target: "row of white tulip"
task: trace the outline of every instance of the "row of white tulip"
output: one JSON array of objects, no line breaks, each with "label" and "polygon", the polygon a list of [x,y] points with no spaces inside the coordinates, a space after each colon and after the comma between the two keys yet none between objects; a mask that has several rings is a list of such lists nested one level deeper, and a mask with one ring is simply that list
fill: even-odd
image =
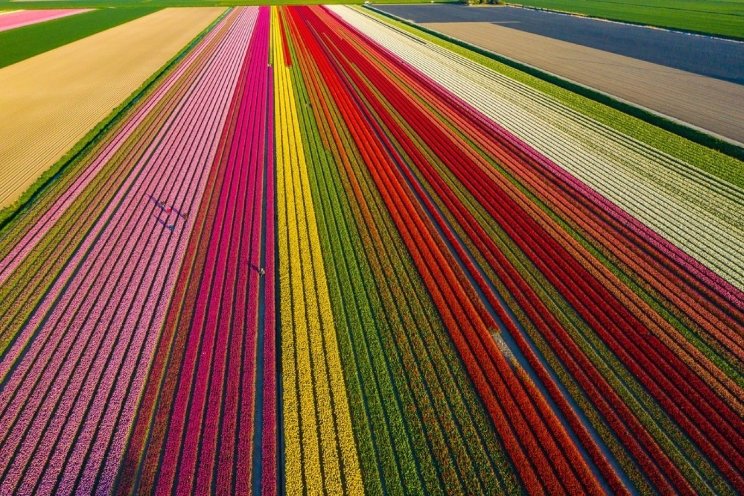
[{"label": "row of white tulip", "polygon": [[335,5],[332,10],[350,24],[496,122],[602,195],[691,255],[739,288],[744,289],[744,270],[742,248],[744,244],[744,220],[741,215],[744,191],[682,161],[581,114],[549,96],[440,46],[422,39],[416,39],[360,10]]}]

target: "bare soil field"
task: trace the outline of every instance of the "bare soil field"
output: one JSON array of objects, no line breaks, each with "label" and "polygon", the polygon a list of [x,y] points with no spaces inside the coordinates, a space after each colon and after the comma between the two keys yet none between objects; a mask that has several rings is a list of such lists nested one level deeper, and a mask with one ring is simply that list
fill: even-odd
[{"label": "bare soil field", "polygon": [[719,80],[624,56],[484,22],[463,22],[459,23],[422,23],[426,27],[550,72],[739,142],[744,142],[744,108],[741,104],[744,99],[744,86]]},{"label": "bare soil field", "polygon": [[188,8],[184,9],[166,9],[31,58],[0,70],[0,158],[0,208],[12,204],[35,179],[58,160],[91,129],[219,15],[223,8]]}]

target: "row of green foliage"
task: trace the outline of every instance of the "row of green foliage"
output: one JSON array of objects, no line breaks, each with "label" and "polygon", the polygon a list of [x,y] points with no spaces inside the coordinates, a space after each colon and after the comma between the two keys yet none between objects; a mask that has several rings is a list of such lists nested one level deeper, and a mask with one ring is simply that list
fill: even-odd
[{"label": "row of green foliage", "polygon": [[4,67],[67,44],[151,13],[158,9],[151,7],[134,7],[136,8],[103,9],[92,11],[0,32],[0,68]]},{"label": "row of green foliage", "polygon": [[[415,25],[375,9],[367,9],[374,15],[397,28],[445,48],[550,96],[570,108],[596,120],[601,123],[647,144],[740,188],[744,188],[744,163],[736,155],[744,156],[744,150],[734,146],[726,147],[727,154],[710,147],[718,144],[714,138],[679,124],[672,131],[658,126],[670,124],[636,107],[637,116],[626,112],[632,110],[630,105],[624,105],[623,109],[618,108],[620,103],[609,97],[599,100],[597,94],[580,94],[568,87],[565,81],[536,69],[529,73],[507,59],[433,31]],[[683,137],[678,132],[690,132],[689,137]]]},{"label": "row of green foliage", "polygon": [[580,14],[600,18],[707,34],[711,34],[738,39],[744,39],[744,2],[727,0],[597,0],[514,0],[514,4]]},{"label": "row of green foliage", "polygon": [[[342,355],[366,490],[371,494],[408,492],[433,494],[460,486],[465,492],[481,492],[497,488],[502,492],[519,492],[519,487],[487,417],[440,321],[401,239],[341,118],[331,105],[332,122],[316,122],[311,110],[321,102],[312,100],[299,69],[293,69],[294,85],[299,108],[314,203],[317,207],[318,224]],[[353,173],[345,173],[341,152],[331,136],[331,126],[338,130]],[[365,197],[361,201],[354,193],[354,180]],[[332,98],[324,88],[324,100],[331,102]]]}]

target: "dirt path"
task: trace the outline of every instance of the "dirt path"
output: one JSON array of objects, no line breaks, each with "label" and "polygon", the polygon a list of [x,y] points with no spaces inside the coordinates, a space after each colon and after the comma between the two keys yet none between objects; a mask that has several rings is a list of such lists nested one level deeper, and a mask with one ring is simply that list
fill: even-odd
[{"label": "dirt path", "polygon": [[424,23],[423,26],[466,41],[577,82],[740,142],[744,142],[744,86],[715,79],[587,47],[484,22],[465,22],[461,23]]}]

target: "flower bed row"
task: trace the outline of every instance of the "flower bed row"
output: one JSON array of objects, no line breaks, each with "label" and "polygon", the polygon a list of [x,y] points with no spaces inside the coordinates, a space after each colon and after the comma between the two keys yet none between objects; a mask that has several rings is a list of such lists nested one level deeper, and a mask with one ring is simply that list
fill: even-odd
[{"label": "flower bed row", "polygon": [[310,169],[314,172],[313,197],[320,208],[321,241],[327,243],[324,255],[339,329],[349,333],[348,343],[342,342],[342,357],[347,379],[358,385],[358,403],[352,399],[352,411],[366,490],[371,493],[407,491],[434,494],[452,492],[478,493],[497,487],[503,493],[517,491],[519,487],[482,409],[479,405],[461,367],[446,361],[453,353],[440,322],[432,314],[432,304],[410,261],[367,172],[335,107],[334,95],[325,84],[324,69],[328,62],[312,56],[309,47],[313,45],[311,32],[301,15],[284,14],[285,26],[291,30],[293,72],[301,84],[295,85],[299,101],[310,102],[299,109],[304,121]]},{"label": "flower bed row", "polygon": [[332,309],[307,168],[299,122],[298,106],[293,89],[294,82],[283,52],[278,14],[274,9],[272,28],[272,60],[274,64],[275,91],[277,194],[277,223],[281,333],[281,352],[285,473],[285,489],[289,494],[329,492],[359,494],[363,486],[358,452],[352,427],[347,388],[344,377],[338,341],[338,331]]},{"label": "flower bed row", "polygon": [[[0,405],[0,420],[6,427],[0,449],[4,454],[2,492],[39,493],[108,492],[113,484],[168,302],[193,225],[188,214],[198,204],[214,154],[237,70],[233,54],[244,49],[240,31],[231,31],[231,20],[217,27],[214,38],[204,40],[206,55],[189,60],[190,69],[182,73],[189,88],[155,133],[142,135],[144,151],[136,154],[128,172],[87,231],[70,247],[61,246],[55,255],[64,262],[21,329],[21,334],[33,337],[32,341],[16,340],[0,364],[7,373]],[[36,260],[27,256],[14,274],[28,269]],[[88,191],[95,209],[95,191]],[[193,70],[201,74],[191,79]]]},{"label": "flower bed row", "polygon": [[0,17],[0,32],[20,27],[74,15],[89,11],[91,9],[39,9],[35,10],[20,10],[12,12],[3,13]]},{"label": "flower bed row", "polygon": [[[660,376],[656,376],[659,381],[663,384],[668,384],[665,379],[669,377],[673,380],[677,374],[687,374],[684,379],[677,383],[677,390],[682,394],[676,393],[670,393],[675,398],[672,403],[659,389],[654,389],[649,380],[648,373],[635,369],[636,376],[648,386],[661,403],[674,418],[683,425],[688,432],[695,439],[698,444],[722,471],[731,479],[734,484],[738,484],[737,467],[740,463],[737,459],[736,452],[736,446],[741,443],[736,431],[729,428],[729,426],[734,427],[736,423],[735,419],[737,415],[728,408],[734,408],[738,400],[736,400],[739,390],[735,384],[726,381],[726,377],[720,374],[718,370],[709,363],[706,364],[704,359],[698,356],[697,360],[701,361],[703,369],[694,367],[698,362],[693,362],[693,370],[704,378],[705,382],[698,379],[695,375],[691,374],[691,370],[686,368],[678,362]],[[449,168],[459,179],[464,181],[468,186],[468,190],[478,197],[480,202],[491,214],[495,219],[504,218],[503,213],[512,211],[504,204],[505,196],[500,200],[495,197],[484,196],[484,192],[488,191],[487,186],[489,182],[487,175],[471,176],[475,179],[468,179],[463,174],[466,169],[465,167],[468,163],[462,155],[457,158],[452,156],[450,150],[457,150],[457,146],[450,145],[445,148],[440,148],[439,152],[440,157],[445,157],[449,152],[451,157]],[[530,255],[536,265],[542,265],[546,268],[541,269],[545,276],[556,284],[556,280],[554,276],[563,270],[561,265],[555,265],[549,268],[543,264],[556,254],[561,252],[557,249],[558,245],[553,245],[553,249],[549,252],[545,251],[541,251],[541,247],[550,241],[551,237],[542,235],[534,237],[540,241],[533,245],[534,255]],[[693,414],[691,409],[687,408],[685,415],[679,415],[677,409],[679,404],[692,406],[688,402],[688,398],[695,396],[698,392],[702,395],[701,398],[707,398],[701,401],[704,404],[709,401],[717,402],[718,406],[716,411],[706,409],[703,404],[701,412],[706,411],[701,416],[695,417],[699,420],[694,428],[687,420],[687,415]],[[609,329],[616,321],[612,319],[620,318],[624,319],[619,315],[627,310],[622,306],[618,306],[619,313],[613,314],[611,310],[608,315],[612,318],[602,320],[603,313],[598,313],[595,311],[588,313],[584,312],[582,316],[590,322],[595,315],[601,319],[602,325],[596,320],[595,328],[602,334],[605,329]],[[581,286],[586,281],[591,281],[593,277],[601,277],[596,271],[596,266],[592,269],[593,273],[591,277],[572,275],[570,285],[557,286],[562,294],[570,297],[571,293],[577,286]],[[433,90],[434,94],[427,94],[425,87],[418,87],[409,80],[405,80],[405,86],[412,86],[413,90],[416,95],[421,95],[421,101],[429,105],[435,106],[437,95],[437,88]],[[639,351],[633,358],[643,361],[645,356],[649,354],[654,357],[657,351],[647,345],[644,338],[648,334],[639,334],[639,339],[635,345]],[[732,336],[735,325],[729,316],[734,316],[735,320],[736,311],[734,306],[731,312],[722,312],[722,321],[717,324]],[[511,231],[510,237],[518,240],[519,238],[514,238],[519,231],[515,231],[514,228],[518,228],[525,221],[519,221],[516,217],[512,217],[509,221],[499,221],[502,227],[508,231]],[[632,321],[627,317],[624,318],[627,323],[631,325],[635,325],[635,329],[640,329],[641,322],[645,325],[650,325],[652,332],[656,333],[653,329],[656,324],[648,320],[647,315],[651,314],[652,319],[654,314],[647,309],[645,314],[636,314],[637,318],[642,319],[634,324],[630,324]],[[509,163],[509,157],[493,147],[485,146],[484,147],[490,156],[498,157],[497,160],[514,169],[514,161]],[[659,348],[658,352],[665,353],[665,359],[658,362],[663,368],[664,360],[669,360],[674,364],[681,352],[671,347],[672,353],[665,348]],[[487,131],[482,133],[481,143],[488,145],[488,142],[493,143],[494,133],[499,131],[491,124],[487,127]],[[457,120],[453,127],[460,129],[464,129],[468,139],[478,140],[478,135],[470,128],[463,124],[462,120]],[[713,298],[718,297],[723,299],[708,307],[714,309],[723,301],[729,300],[733,293],[737,291],[729,287],[730,292],[717,293],[713,293]],[[448,111],[452,114],[456,112],[450,109],[457,108],[457,100],[450,97],[445,105],[442,105],[440,112],[446,115]],[[525,152],[514,145],[506,145],[511,147],[512,153],[521,153],[518,155],[521,159],[534,160],[535,155],[530,155],[529,151]],[[626,341],[626,345],[622,348],[614,348],[615,352],[627,362],[632,369],[633,364],[627,361],[628,355],[624,355],[624,351],[630,343]],[[616,296],[623,305],[627,305],[632,304],[627,302],[628,297],[633,298],[633,294],[626,293],[625,300],[617,296],[617,292],[622,292],[622,287],[618,287],[618,289],[614,289]],[[717,392],[723,395],[722,398],[726,398],[726,402],[724,403],[714,396],[710,394],[709,384],[715,387]],[[410,122],[415,123],[427,122],[424,116],[418,116],[406,119]],[[446,139],[441,135],[437,138],[432,138],[430,142],[434,146],[444,142],[446,143]],[[694,275],[690,277],[689,273],[685,273],[686,267],[682,266],[682,270],[676,269],[679,273],[696,283]],[[716,422],[710,423],[710,416],[714,417],[722,413],[721,425]],[[591,220],[596,223],[597,217],[602,218],[598,208],[592,213]],[[539,171],[541,166],[532,165],[531,167],[526,168],[528,176],[531,171]],[[677,280],[675,283],[668,283],[667,287],[674,286],[681,289],[685,286]],[[643,244],[643,240],[637,239],[633,240],[631,233],[625,232],[624,235],[637,243]],[[611,301],[611,297],[606,296],[597,302],[601,305],[605,302]],[[657,254],[651,263],[658,264],[659,259],[663,260],[663,256]],[[697,298],[701,296],[711,298],[710,293],[694,293]],[[581,308],[581,303],[577,300],[572,300],[574,308]],[[594,286],[593,291],[598,291],[601,293],[605,286]],[[395,109],[400,109],[404,106],[399,101],[395,103]],[[705,375],[705,369],[710,370],[714,373],[713,377]],[[550,226],[548,219],[541,221],[543,226]],[[679,337],[674,335],[674,331],[667,331],[672,338],[677,339]],[[705,437],[700,435],[698,428],[702,429],[706,432]],[[690,381],[695,385],[695,390],[687,386]],[[562,258],[562,264],[564,264],[572,258]],[[716,380],[722,380],[722,386],[716,386]],[[570,245],[571,241],[564,238],[562,242]],[[718,436],[725,431],[727,439]],[[725,453],[726,458],[720,457],[718,449],[721,453]],[[490,167],[487,164],[482,170],[488,171]],[[415,72],[409,70],[409,74],[413,74],[412,78],[415,78]],[[419,132],[427,132],[431,133],[430,129],[425,129]],[[729,464],[729,461],[733,455],[733,464]],[[611,308],[605,306],[605,313]],[[557,187],[561,189],[562,185],[558,182]],[[731,396],[727,396],[727,390],[731,392]],[[609,284],[608,289],[612,287],[612,283],[604,283]],[[615,250],[619,250],[620,246],[615,246]],[[575,200],[572,206],[576,209]],[[502,182],[506,187],[509,183]],[[487,251],[493,252],[493,247]],[[526,207],[530,203],[523,203]],[[604,335],[605,342],[608,335]],[[556,190],[556,186],[554,186],[552,191]],[[520,173],[525,176],[525,171]],[[379,83],[375,82],[379,89]],[[496,211],[496,205],[500,206]],[[455,106],[451,105],[454,100]],[[558,231],[558,235],[560,238],[560,231]],[[627,242],[625,238],[621,241]],[[481,122],[486,121],[481,118]],[[529,178],[525,181],[529,183]],[[651,248],[646,248],[646,250],[651,250]],[[687,344],[682,339],[682,343]],[[518,198],[516,195],[511,197]],[[431,124],[427,127],[431,128]],[[456,168],[453,164],[457,164]],[[709,327],[709,323],[705,322]],[[646,369],[649,370],[647,364]],[[716,423],[716,427],[712,426]],[[463,114],[456,114],[459,116]]]},{"label": "flower bed row", "polygon": [[[259,481],[272,494],[276,485],[276,409],[274,333],[273,178],[272,139],[265,134],[271,123],[272,83],[268,65],[269,8],[242,8],[241,28],[250,32],[250,41],[241,61],[242,67],[222,136],[216,162],[211,172],[209,192],[197,213],[200,230],[190,241],[188,269],[181,273],[160,345],[162,354],[172,358],[155,362],[126,455],[126,470],[121,474],[117,490],[121,493],[175,490],[207,493],[214,483],[246,494]],[[253,472],[256,456],[262,461],[260,475]]]}]

